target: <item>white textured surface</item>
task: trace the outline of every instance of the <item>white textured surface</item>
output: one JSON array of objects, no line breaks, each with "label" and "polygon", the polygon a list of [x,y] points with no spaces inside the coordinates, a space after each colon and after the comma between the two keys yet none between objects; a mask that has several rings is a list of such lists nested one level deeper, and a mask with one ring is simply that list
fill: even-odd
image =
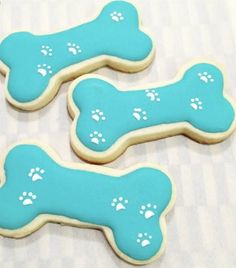
[{"label": "white textured surface", "polygon": [[[181,267],[221,267],[232,268],[236,266],[236,136],[234,135],[223,143],[211,146],[201,145],[181,136],[134,146],[128,149],[125,154],[109,166],[117,168],[124,168],[136,163],[147,161],[158,163],[168,170],[177,186],[177,199],[175,208],[167,218],[168,241],[166,253],[157,261],[145,267],[151,268],[158,267],[176,268]],[[144,26],[153,33],[154,40],[157,44],[157,56],[153,64],[142,73],[129,75],[104,68],[96,72],[102,74],[126,87],[173,78],[182,65],[195,58],[206,57],[215,60],[224,65],[228,76],[226,91],[236,100],[236,19],[235,14],[236,0],[137,0],[133,1],[140,9]],[[116,257],[101,232],[49,224],[27,238],[19,240],[0,238],[0,268],[67,267],[102,267],[132,267]],[[3,95],[4,77],[0,75],[0,145],[1,153],[9,144],[26,139],[38,139],[49,144],[66,160],[80,161],[72,152],[69,145],[68,133],[71,122],[66,107],[66,95],[69,84],[64,84],[55,100],[45,108],[37,112],[27,113],[16,111],[5,102]],[[27,30],[41,34],[60,30],[77,25],[89,19],[103,3],[110,2],[105,0],[1,0],[0,11],[0,38],[14,31]]]}]

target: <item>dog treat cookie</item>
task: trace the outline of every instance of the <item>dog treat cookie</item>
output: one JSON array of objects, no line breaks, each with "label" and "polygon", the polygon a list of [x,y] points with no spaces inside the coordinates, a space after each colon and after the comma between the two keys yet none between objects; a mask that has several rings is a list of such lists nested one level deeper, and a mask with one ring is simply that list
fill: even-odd
[{"label": "dog treat cookie", "polygon": [[24,110],[34,110],[42,107],[51,101],[56,94],[61,83],[98,68],[107,65],[115,69],[127,72],[136,72],[142,70],[150,64],[153,58],[154,54],[153,42],[149,36],[139,28],[139,20],[136,8],[132,5],[124,1],[113,1],[104,7],[99,16],[92,21],[71,29],[59,33],[41,36],[37,36],[27,32],[14,33],[1,42],[0,47],[0,70],[7,75],[6,90],[6,99],[13,105]]},{"label": "dog treat cookie", "polygon": [[174,203],[174,189],[170,178],[162,171],[153,166],[138,166],[125,171],[118,171],[103,167],[78,164],[66,163],[61,160],[48,148],[43,145],[29,144],[19,144],[11,148],[6,155],[2,164],[4,172],[1,177],[0,200],[0,235],[16,238],[27,236],[48,222],[62,223],[74,226],[101,229],[114,250],[123,259],[134,264],[145,264],[152,261],[162,254],[165,244],[165,216]]},{"label": "dog treat cookie", "polygon": [[71,130],[71,144],[76,153],[83,158],[91,162],[102,163],[108,162],[113,160],[121,154],[129,145],[175,135],[179,134],[183,134],[202,143],[214,143],[222,141],[231,134],[235,127],[235,109],[231,101],[223,94],[224,84],[222,72],[216,66],[206,63],[199,63],[184,70],[176,79],[168,84],[147,86],[144,89],[120,90],[116,87],[101,77],[97,76],[86,76],[74,82],[70,91],[68,103],[69,111],[74,120]]}]

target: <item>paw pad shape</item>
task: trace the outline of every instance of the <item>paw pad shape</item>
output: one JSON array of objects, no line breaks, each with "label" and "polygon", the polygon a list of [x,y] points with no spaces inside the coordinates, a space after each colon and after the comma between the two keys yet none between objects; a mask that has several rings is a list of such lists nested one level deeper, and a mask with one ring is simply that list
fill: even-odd
[{"label": "paw pad shape", "polygon": [[38,73],[42,76],[44,77],[49,74],[52,74],[52,71],[51,66],[50,66],[46,64],[38,64],[37,66],[38,70]]},{"label": "paw pad shape", "polygon": [[137,243],[138,243],[142,246],[140,247],[145,247],[151,244],[151,242],[152,236],[147,233],[140,233],[138,234]]},{"label": "paw pad shape", "polygon": [[148,120],[147,113],[148,112],[144,111],[140,108],[135,108],[133,111],[133,116],[136,120],[141,121],[139,120],[144,120],[144,121]]},{"label": "paw pad shape", "polygon": [[105,137],[104,139],[102,133],[97,132],[99,131],[94,131],[94,132],[90,134],[91,142],[98,145],[101,143],[105,143],[106,142]]},{"label": "paw pad shape", "polygon": [[201,80],[206,83],[210,82],[213,83],[214,81],[214,77],[213,79],[212,75],[208,74],[208,72],[204,72],[202,73],[198,73],[198,75],[200,79]]},{"label": "paw pad shape", "polygon": [[114,198],[112,201],[111,206],[115,208],[116,211],[125,210],[126,208],[126,204],[128,204],[128,200],[123,198],[124,197],[120,197],[118,198]]},{"label": "paw pad shape", "polygon": [[159,94],[153,89],[152,90],[148,89],[149,90],[145,90],[147,98],[148,97],[153,103],[153,101],[160,102]]},{"label": "paw pad shape", "polygon": [[28,175],[32,180],[33,181],[41,180],[43,179],[42,174],[46,173],[45,172],[45,170],[38,167],[34,168],[33,167],[30,171]]},{"label": "paw pad shape", "polygon": [[153,205],[149,203],[145,206],[146,205],[142,205],[140,210],[139,213],[144,216],[145,219],[149,219],[153,217],[154,215],[155,217],[155,211],[157,208],[157,206],[155,205]]},{"label": "paw pad shape", "polygon": [[54,51],[49,47],[51,46],[43,45],[41,47],[41,53],[45,56],[51,56],[54,54],[52,52]]},{"label": "paw pad shape", "polygon": [[71,42],[67,43],[68,51],[74,55],[76,55],[82,52],[82,49],[81,51],[80,46],[74,43],[69,43]]},{"label": "paw pad shape", "polygon": [[98,122],[101,121],[105,121],[106,119],[106,117],[105,117],[103,112],[99,109],[95,109],[97,110],[94,110],[90,113],[92,113],[92,119]]},{"label": "paw pad shape", "polygon": [[22,203],[25,206],[32,205],[34,200],[38,197],[31,192],[23,192],[21,196],[20,195],[19,199]]},{"label": "paw pad shape", "polygon": [[117,22],[119,22],[123,20],[124,20],[123,14],[120,12],[115,11],[110,14],[110,15],[112,19],[113,20]]},{"label": "paw pad shape", "polygon": [[191,104],[190,104],[193,109],[196,110],[202,110],[203,108],[202,103],[199,98],[192,98],[191,100]]}]

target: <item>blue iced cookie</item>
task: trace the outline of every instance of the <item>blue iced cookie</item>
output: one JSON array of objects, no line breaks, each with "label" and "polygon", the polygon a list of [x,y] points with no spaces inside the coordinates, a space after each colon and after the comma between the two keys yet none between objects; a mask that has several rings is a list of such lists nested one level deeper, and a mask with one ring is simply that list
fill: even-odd
[{"label": "blue iced cookie", "polygon": [[165,242],[165,216],[174,203],[174,190],[171,180],[165,173],[154,166],[148,165],[140,165],[124,171],[118,171],[103,167],[62,162],[54,152],[44,146],[29,143],[27,144],[19,144],[11,148],[6,155],[2,164],[0,196],[0,235],[11,237],[23,237],[33,232],[49,221],[80,227],[87,227],[101,229],[117,254],[126,261],[135,264],[145,264],[159,257],[164,250]]},{"label": "blue iced cookie", "polygon": [[121,154],[129,145],[142,142],[179,134],[183,134],[202,143],[214,143],[222,141],[232,133],[235,127],[235,108],[230,99],[225,96],[223,91],[225,86],[221,70],[216,66],[206,63],[200,63],[190,66],[180,73],[176,79],[163,85],[153,85],[142,89],[120,90],[102,77],[94,76],[86,76],[74,82],[70,91],[68,104],[71,115],[74,120],[71,130],[71,143],[76,153],[83,158],[91,162],[103,163],[111,161]]},{"label": "blue iced cookie", "polygon": [[150,37],[140,29],[140,23],[136,8],[131,4],[124,1],[113,1],[105,6],[97,17],[92,21],[62,32],[48,35],[37,36],[27,32],[23,32],[15,33],[9,36],[0,43],[0,70],[7,75],[6,90],[6,97],[9,102],[20,109],[29,110],[33,110],[38,109],[50,102],[57,92],[61,83],[98,68],[107,65],[115,69],[127,72],[134,72],[142,70],[150,64],[154,55],[154,50],[153,43]]}]

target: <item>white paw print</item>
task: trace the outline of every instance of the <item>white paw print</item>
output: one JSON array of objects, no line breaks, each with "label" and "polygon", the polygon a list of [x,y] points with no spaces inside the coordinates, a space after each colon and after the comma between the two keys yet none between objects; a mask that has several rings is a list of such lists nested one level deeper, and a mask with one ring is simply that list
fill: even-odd
[{"label": "white paw print", "polygon": [[202,100],[201,102],[199,98],[192,98],[191,101],[190,106],[191,104],[191,107],[195,110],[202,110],[203,108],[202,103],[203,105]]},{"label": "white paw print", "polygon": [[94,131],[94,132],[90,134],[91,142],[98,145],[98,144],[103,143],[105,143],[106,142],[105,137],[104,139],[102,133],[97,132],[99,131]]},{"label": "white paw print", "polygon": [[146,90],[145,89],[146,95],[151,101],[161,102],[160,101],[159,94],[154,90],[156,89],[148,90],[150,89]]},{"label": "white paw print", "polygon": [[148,120],[147,113],[148,112],[144,111],[140,108],[135,108],[133,111],[133,116],[136,120],[141,121],[139,120],[144,120],[144,121]]},{"label": "white paw print", "polygon": [[53,51],[51,47],[46,45],[42,45],[41,48],[40,52],[45,56],[51,56],[54,54],[52,53]]},{"label": "white paw print", "polygon": [[116,211],[125,210],[126,208],[126,204],[128,204],[128,200],[123,198],[124,197],[120,197],[118,198],[114,198],[112,201],[111,206],[115,208]]},{"label": "white paw print", "polygon": [[141,247],[145,247],[151,244],[151,242],[152,236],[147,233],[140,233],[138,234],[137,243],[141,245]]},{"label": "white paw print", "polygon": [[81,51],[80,46],[74,43],[69,43],[71,42],[67,43],[68,51],[74,55],[76,55],[82,52],[82,49]]},{"label": "white paw print", "polygon": [[52,74],[52,71],[51,66],[50,66],[46,64],[38,64],[37,66],[38,70],[37,70],[40,75],[44,77],[48,74]]},{"label": "white paw print", "polygon": [[105,121],[106,119],[106,117],[105,117],[103,112],[99,109],[95,109],[97,110],[93,110],[91,111],[92,117],[92,119],[98,122],[101,121]]},{"label": "white paw print", "polygon": [[28,175],[32,180],[33,181],[42,180],[43,178],[42,176],[45,172],[45,170],[38,167],[34,168],[32,168],[28,174]]},{"label": "white paw print", "polygon": [[23,192],[21,196],[20,195],[19,199],[22,203],[25,206],[32,205],[34,200],[38,197],[37,196],[31,192]]},{"label": "white paw print", "polygon": [[123,20],[124,20],[123,14],[120,12],[115,11],[110,14],[110,15],[112,19],[113,20],[117,22],[119,22]]},{"label": "white paw print", "polygon": [[213,83],[214,81],[214,77],[213,79],[212,75],[208,74],[208,72],[204,72],[202,73],[198,73],[198,75],[200,79],[201,80],[206,83],[210,82]]},{"label": "white paw print", "polygon": [[153,205],[149,203],[145,206],[146,205],[142,205],[140,211],[138,212],[146,218],[144,219],[149,219],[153,217],[154,215],[155,217],[155,210],[157,209],[157,205]]}]

